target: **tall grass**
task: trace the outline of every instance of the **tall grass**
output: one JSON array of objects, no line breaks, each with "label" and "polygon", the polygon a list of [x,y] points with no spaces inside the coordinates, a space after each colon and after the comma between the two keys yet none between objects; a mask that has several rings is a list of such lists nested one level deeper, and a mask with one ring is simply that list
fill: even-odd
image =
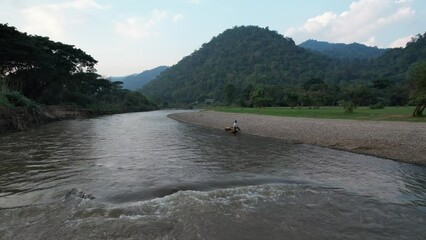
[{"label": "tall grass", "polygon": [[0,77],[0,106],[9,107],[26,107],[30,109],[38,109],[41,107],[36,102],[26,97],[19,92],[15,91],[10,91],[4,79]]},{"label": "tall grass", "polygon": [[0,77],[0,106],[2,106],[11,107],[12,105],[8,100],[7,95],[9,91],[7,87],[6,83],[4,79]]}]

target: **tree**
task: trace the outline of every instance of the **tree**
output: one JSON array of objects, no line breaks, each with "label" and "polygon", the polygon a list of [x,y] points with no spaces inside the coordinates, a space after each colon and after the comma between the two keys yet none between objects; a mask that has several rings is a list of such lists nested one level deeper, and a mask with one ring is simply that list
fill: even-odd
[{"label": "tree", "polygon": [[367,106],[371,104],[371,103],[375,101],[374,95],[372,89],[368,84],[364,83],[356,83],[352,84],[349,84],[345,86],[342,90],[342,95],[345,100],[349,100],[358,106]]},{"label": "tree", "polygon": [[283,106],[284,104],[284,91],[283,87],[274,85],[273,86],[269,86],[267,89],[268,94],[272,99],[272,105],[275,106]]},{"label": "tree", "polygon": [[287,105],[291,107],[292,108],[298,105],[300,105],[299,93],[298,90],[293,87],[284,90],[284,97],[283,102],[284,100],[284,105]]},{"label": "tree", "polygon": [[45,100],[44,96],[54,92],[59,96],[58,87],[62,90],[74,88],[80,84],[80,78],[74,76],[75,74],[84,73],[93,73],[96,71],[94,67],[97,61],[89,55],[74,46],[52,41],[45,37],[28,35],[4,24],[0,24],[0,76],[5,77],[9,88],[13,90],[21,92],[26,96],[32,99],[41,101]]},{"label": "tree", "polygon": [[228,105],[232,105],[230,104],[234,101],[236,88],[235,87],[233,84],[227,84],[224,88],[224,90],[225,100]]},{"label": "tree", "polygon": [[309,99],[309,103],[313,105],[316,108],[326,105],[331,105],[333,102],[333,95],[331,92],[333,89],[321,79],[319,78],[312,78],[303,84],[303,88],[305,91],[306,98]]},{"label": "tree", "polygon": [[258,108],[269,106],[272,104],[273,98],[269,96],[268,92],[266,87],[260,86],[259,86],[252,92],[250,97],[251,101],[255,107],[260,107]]},{"label": "tree", "polygon": [[156,107],[140,93],[129,92],[122,89],[121,82],[114,82],[100,77],[96,72],[95,65],[97,61],[82,50],[70,45],[52,41],[48,38],[19,32],[16,28],[10,27],[5,24],[0,24],[0,104],[5,105],[10,104],[16,106],[27,106],[34,100],[40,103],[49,104],[74,104],[82,107],[103,106],[108,112],[113,108],[119,111],[132,111],[153,109]]},{"label": "tree", "polygon": [[418,116],[422,116],[423,112],[426,107],[426,61],[422,61],[422,62],[414,64],[411,66],[407,76],[411,91],[410,97],[413,103],[417,105],[413,113],[414,117]]}]

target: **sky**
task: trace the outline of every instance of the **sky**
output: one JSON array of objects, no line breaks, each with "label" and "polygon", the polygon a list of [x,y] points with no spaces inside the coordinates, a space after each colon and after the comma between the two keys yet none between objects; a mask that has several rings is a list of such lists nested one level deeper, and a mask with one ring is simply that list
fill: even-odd
[{"label": "sky", "polygon": [[297,45],[309,39],[339,43],[349,43],[356,42],[381,48],[403,47],[417,34],[426,32],[426,0],[287,0],[134,0],[0,0],[0,23],[5,23],[31,35],[47,36],[52,40],[76,46],[98,60],[97,73],[105,77],[130,75],[164,65],[171,66],[192,53],[224,31],[235,26],[252,25],[266,27],[294,40]]}]

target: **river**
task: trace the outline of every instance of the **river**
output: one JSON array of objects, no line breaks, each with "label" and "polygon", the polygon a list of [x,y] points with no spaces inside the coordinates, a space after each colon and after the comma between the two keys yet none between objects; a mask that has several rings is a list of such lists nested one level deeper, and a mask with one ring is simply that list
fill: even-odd
[{"label": "river", "polygon": [[0,134],[0,239],[426,239],[426,167],[302,144],[294,145],[276,139],[240,134],[236,136],[223,131],[181,123],[166,117],[176,111],[170,110],[112,115],[97,118],[56,122],[25,132]]}]

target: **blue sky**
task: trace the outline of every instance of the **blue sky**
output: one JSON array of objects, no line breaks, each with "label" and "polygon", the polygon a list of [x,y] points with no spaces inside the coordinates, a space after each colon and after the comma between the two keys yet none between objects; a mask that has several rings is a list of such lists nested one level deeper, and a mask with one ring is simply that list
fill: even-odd
[{"label": "blue sky", "polygon": [[297,44],[309,39],[343,43],[357,42],[382,48],[404,46],[414,35],[426,32],[426,0],[299,0],[295,1],[273,0],[111,0],[0,0],[0,21],[30,34],[48,36],[53,40],[73,45],[85,51],[99,61],[96,67],[100,75],[107,76],[121,76],[136,73],[162,65],[173,65],[225,30],[235,26],[248,25],[256,25],[274,30],[283,35],[293,38]]}]

